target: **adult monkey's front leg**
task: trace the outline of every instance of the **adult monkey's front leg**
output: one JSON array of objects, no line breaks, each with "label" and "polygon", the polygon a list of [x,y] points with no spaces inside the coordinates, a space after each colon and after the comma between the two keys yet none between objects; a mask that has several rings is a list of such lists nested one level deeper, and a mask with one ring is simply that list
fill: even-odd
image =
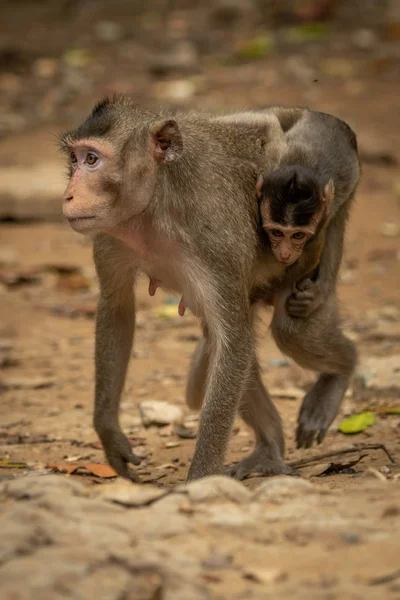
[{"label": "adult monkey's front leg", "polygon": [[[95,363],[96,368],[94,426],[102,442],[108,461],[118,474],[128,479],[137,479],[128,468],[129,463],[137,465],[141,461],[132,451],[128,440],[122,431],[119,422],[119,407],[133,341],[135,320],[135,306],[133,286],[134,282],[134,272],[129,261],[130,253],[117,241],[102,235],[96,238],[94,246],[94,259],[100,283],[100,298],[97,309],[96,322]],[[114,267],[118,264],[118,270]]]},{"label": "adult monkey's front leg", "polygon": [[[207,324],[208,335],[203,340],[209,347],[201,349],[209,358],[206,374],[205,396],[200,421],[195,452],[187,480],[194,480],[209,475],[222,474],[225,453],[236,414],[249,380],[254,357],[253,331],[250,322],[247,294],[240,295],[240,290],[228,295],[228,302],[224,296],[220,302],[220,306],[230,307],[221,311]],[[236,299],[234,303],[230,302],[232,298]]]}]

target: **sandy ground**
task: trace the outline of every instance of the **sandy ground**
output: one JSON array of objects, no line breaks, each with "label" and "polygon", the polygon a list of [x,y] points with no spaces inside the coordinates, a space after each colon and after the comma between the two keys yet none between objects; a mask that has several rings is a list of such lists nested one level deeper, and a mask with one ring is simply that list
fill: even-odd
[{"label": "sandy ground", "polygon": [[[395,481],[400,473],[400,415],[376,413],[376,423],[361,434],[346,437],[336,429],[342,418],[372,407],[400,407],[398,367],[394,366],[390,373],[383,368],[398,359],[400,338],[399,181],[397,168],[365,164],[364,174],[349,226],[339,291],[345,329],[358,344],[361,372],[368,381],[374,359],[382,372],[377,384],[365,389],[358,378],[345,398],[340,415],[320,447],[300,451],[295,449],[294,434],[301,393],[309,387],[315,376],[283,360],[268,331],[269,312],[265,311],[260,318],[258,351],[264,380],[271,391],[283,421],[289,462],[316,455],[314,466],[301,469],[301,474],[312,482],[319,499],[311,509],[321,515],[331,500],[320,492],[340,493],[340,508],[348,503],[351,519],[362,513],[364,526],[374,529],[374,544],[356,552],[344,538],[329,546],[323,536],[301,544],[293,533],[282,546],[270,541],[268,556],[279,550],[282,566],[291,573],[290,585],[266,597],[254,581],[238,587],[236,577],[229,577],[220,588],[209,577],[204,598],[306,597],[309,581],[303,571],[324,553],[328,573],[330,560],[337,573],[361,564],[364,570],[384,576],[386,564],[390,576],[376,587],[360,588],[348,592],[323,578],[315,582],[315,598],[400,598],[400,592],[393,571],[398,563],[398,485]],[[0,263],[4,272],[33,277],[33,281],[0,286],[0,388],[2,407],[0,422],[0,478],[6,486],[27,472],[42,474],[48,465],[105,463],[92,427],[94,312],[97,292],[89,244],[61,223],[1,223],[0,228]],[[177,301],[159,291],[154,299],[147,294],[148,281],[142,280],[138,289],[138,330],[122,402],[122,425],[143,460],[137,471],[142,481],[169,490],[184,482],[196,440],[179,437],[172,426],[144,428],[140,415],[139,404],[146,400],[167,401],[182,408],[187,423],[195,432],[197,416],[189,413],[184,402],[186,372],[199,335],[198,322],[188,314],[181,318],[177,314]],[[312,106],[344,116],[356,127],[368,147],[383,147],[399,157],[398,124],[398,87],[392,82],[357,91],[327,89],[316,92]],[[53,146],[44,144],[48,133],[40,129],[0,142],[0,157],[22,166],[53,159]],[[326,452],[351,447],[355,444],[384,444],[393,456],[392,462],[381,448],[364,450],[362,460],[336,474],[321,477],[322,465],[358,458],[359,453],[329,459],[317,457]],[[226,463],[237,461],[251,450],[254,439],[240,420],[236,421]],[[240,549],[237,537],[231,533],[223,542],[224,551],[240,557],[243,565],[252,563],[260,548],[253,548],[254,536]],[[83,471],[69,476],[62,473],[56,477],[84,483],[89,489],[109,486],[111,481]],[[269,94],[265,86],[265,97],[272,102],[290,99],[291,105],[307,101],[302,91],[285,89]],[[202,528],[185,534],[188,550],[202,539]],[[381,521],[382,513],[394,504],[393,522]],[[243,484],[253,490],[264,481],[256,476]],[[225,95],[234,90],[234,75],[225,83]],[[100,595],[95,597],[127,598],[132,596]],[[164,598],[149,593],[142,598]],[[252,104],[249,95],[244,104]]]}]

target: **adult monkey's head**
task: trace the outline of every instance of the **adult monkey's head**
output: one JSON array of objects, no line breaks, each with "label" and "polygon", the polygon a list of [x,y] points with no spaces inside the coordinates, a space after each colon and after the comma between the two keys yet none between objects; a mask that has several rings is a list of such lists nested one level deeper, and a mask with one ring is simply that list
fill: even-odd
[{"label": "adult monkey's head", "polygon": [[157,168],[161,163],[174,161],[180,156],[183,146],[181,133],[175,120],[162,118],[133,103],[129,98],[117,96],[111,99],[105,99],[96,106],[85,122],[76,129],[61,136],[61,148],[68,157],[69,182],[63,198],[63,213],[73,229],[81,233],[90,233],[102,231],[110,231],[143,213],[150,204],[156,181]]},{"label": "adult monkey's head", "polygon": [[257,182],[257,194],[260,199],[260,209],[263,228],[268,236],[274,256],[280,262],[289,266],[299,259],[307,242],[315,236],[326,221],[329,213],[329,209],[334,193],[334,185],[331,179],[326,183],[319,181],[314,170],[296,165],[280,167],[266,176],[260,175]]}]

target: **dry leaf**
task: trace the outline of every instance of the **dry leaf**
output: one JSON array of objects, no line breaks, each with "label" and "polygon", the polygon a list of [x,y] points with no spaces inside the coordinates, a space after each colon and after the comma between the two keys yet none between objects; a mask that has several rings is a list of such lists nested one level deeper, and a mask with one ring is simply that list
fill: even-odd
[{"label": "dry leaf", "polygon": [[56,470],[61,473],[68,474],[70,475],[76,471],[80,465],[74,464],[75,465],[65,464],[50,464],[46,465],[46,468]]},{"label": "dry leaf", "polygon": [[27,464],[23,462],[15,462],[10,460],[4,459],[6,460],[0,460],[0,468],[11,468],[9,469],[16,468],[28,468]]},{"label": "dry leaf", "polygon": [[91,463],[76,463],[74,464],[52,464],[46,465],[46,468],[54,469],[62,473],[70,474],[74,473],[79,469],[83,468],[90,473],[98,477],[103,478],[109,478],[116,477],[117,474],[111,466],[105,464]]},{"label": "dry leaf", "polygon": [[83,465],[86,470],[99,477],[104,478],[108,478],[117,477],[117,473],[115,471],[110,465],[104,464],[91,463],[87,463]]}]

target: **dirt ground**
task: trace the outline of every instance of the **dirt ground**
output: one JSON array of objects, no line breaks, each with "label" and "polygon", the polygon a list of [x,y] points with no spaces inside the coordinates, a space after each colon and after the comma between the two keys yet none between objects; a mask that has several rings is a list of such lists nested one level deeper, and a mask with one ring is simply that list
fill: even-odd
[{"label": "dirt ground", "polygon": [[[113,502],[122,483],[89,466],[106,462],[92,426],[94,326],[94,313],[98,291],[92,263],[90,243],[72,232],[64,222],[4,221],[0,223],[0,495],[4,532],[10,527],[10,546],[0,544],[0,584],[9,599],[74,597],[158,600],[277,598],[400,598],[399,544],[400,414],[400,181],[397,162],[400,157],[399,81],[391,78],[330,80],[311,86],[285,80],[276,85],[271,75],[280,63],[273,62],[233,66],[209,66],[206,86],[189,102],[194,107],[236,109],[271,103],[305,105],[345,118],[358,132],[363,163],[363,176],[347,232],[345,254],[338,288],[345,330],[357,344],[360,355],[359,371],[323,444],[308,450],[296,450],[294,435],[301,398],[316,376],[287,361],[276,348],[268,329],[270,312],[261,313],[258,328],[258,351],[263,377],[283,419],[288,462],[314,457],[314,461],[299,469],[302,479],[281,482],[283,492],[270,490],[263,479],[255,476],[227,493],[219,491],[200,501],[193,491],[183,503],[176,486],[184,483],[193,453],[198,416],[189,412],[184,401],[186,373],[200,332],[198,321],[188,313],[182,318],[176,313],[179,300],[159,291],[153,299],[148,294],[148,281],[141,280],[138,287],[138,328],[121,406],[121,423],[143,463],[135,469],[146,489],[169,492],[161,501],[117,502],[119,511],[107,534],[112,539],[125,520],[139,531],[127,544],[134,556],[149,552],[157,565],[165,560],[166,588],[150,581],[134,589],[106,584],[94,569],[77,575],[76,589],[56,578],[28,583],[35,570],[42,574],[48,557],[32,537],[21,502],[33,511],[49,507],[42,528],[55,532],[47,518],[54,513],[79,524],[76,541],[53,535],[50,546],[78,553],[91,544],[84,526],[97,527],[96,515],[84,502],[94,503],[108,487]],[[0,163],[22,169],[59,163],[52,136],[91,108],[78,103],[73,118],[68,111],[45,125],[32,125],[0,139]],[[148,400],[165,401],[182,408],[184,429],[171,425],[144,427],[139,404]],[[234,428],[226,465],[239,460],[253,449],[252,435],[238,418]],[[143,577],[128,562],[128,549],[123,558],[96,556],[108,579]],[[344,435],[337,430],[342,418],[370,409],[375,413],[375,423],[360,434]],[[369,448],[327,458],[323,454],[361,445]],[[151,101],[160,100],[156,82],[147,94]],[[237,505],[230,496],[247,492],[253,493]],[[80,517],[67,516],[67,501],[77,508]],[[166,528],[165,521],[179,516],[177,530]],[[25,572],[27,584],[17,586],[18,574]],[[136,522],[127,506],[139,506]],[[13,520],[25,531],[14,535]],[[153,518],[158,534],[150,533]],[[217,510],[227,514],[224,522]],[[303,479],[311,484],[302,489]],[[59,493],[51,496],[52,485]]]}]

